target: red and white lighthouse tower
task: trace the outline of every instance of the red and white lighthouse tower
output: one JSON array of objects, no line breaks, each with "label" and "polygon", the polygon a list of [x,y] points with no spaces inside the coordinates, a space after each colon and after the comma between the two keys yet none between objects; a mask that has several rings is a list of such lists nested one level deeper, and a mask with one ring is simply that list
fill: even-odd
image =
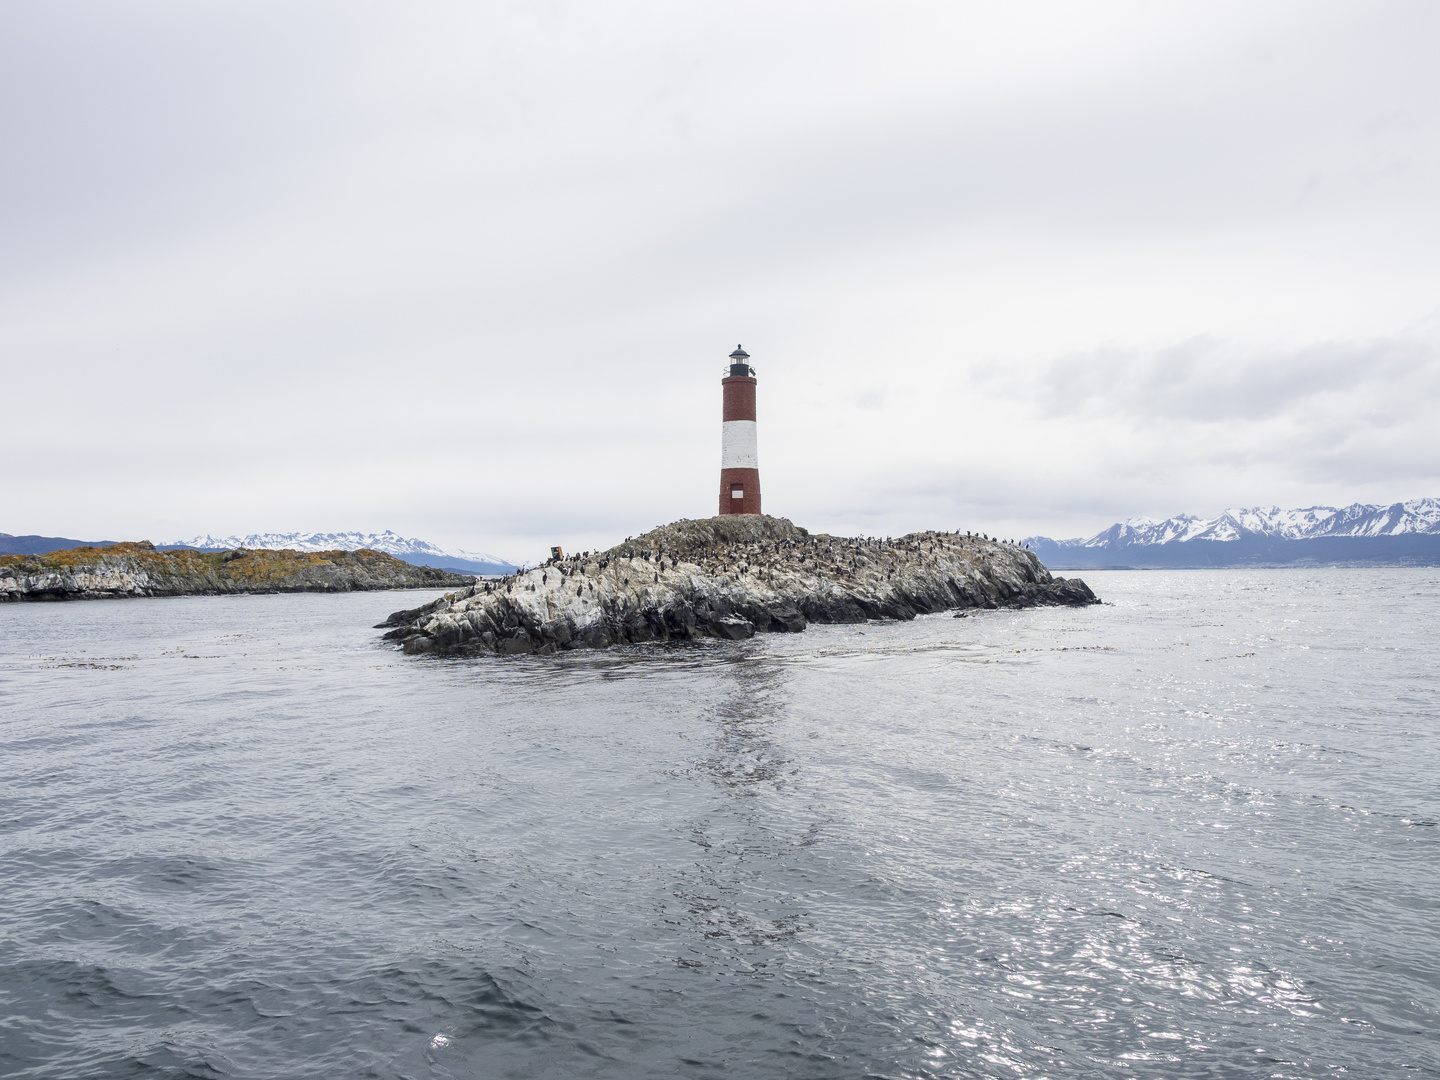
[{"label": "red and white lighthouse tower", "polygon": [[761,503],[758,464],[756,410],[756,380],[753,369],[748,365],[749,355],[739,346],[730,355],[729,375],[722,380],[723,396],[722,451],[719,514],[761,514]]}]

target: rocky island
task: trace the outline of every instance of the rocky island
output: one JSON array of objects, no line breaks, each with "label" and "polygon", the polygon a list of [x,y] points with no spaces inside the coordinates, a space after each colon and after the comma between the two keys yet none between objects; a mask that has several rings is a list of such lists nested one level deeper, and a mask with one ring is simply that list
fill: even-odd
[{"label": "rocky island", "polygon": [[1020,546],[958,533],[925,532],[894,539],[854,539],[812,534],[785,519],[758,515],[727,515],[703,520],[682,520],[598,553],[557,560],[527,571],[474,584],[417,608],[395,613],[380,627],[407,652],[459,655],[527,653],[701,637],[745,639],[760,631],[802,631],[808,623],[849,623],[958,609],[1098,604],[1085,582],[1052,577],[1033,552]]},{"label": "rocky island", "polygon": [[82,547],[45,554],[0,556],[0,602],[241,593],[324,592],[466,586],[475,580],[471,577],[407,563],[374,550],[309,552],[240,549],[222,552],[203,552],[187,549],[159,551],[147,541],[96,547]]}]

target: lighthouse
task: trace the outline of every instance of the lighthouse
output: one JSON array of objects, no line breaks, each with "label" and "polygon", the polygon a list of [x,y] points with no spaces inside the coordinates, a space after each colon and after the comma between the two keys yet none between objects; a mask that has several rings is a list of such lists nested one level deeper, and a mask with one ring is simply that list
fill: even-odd
[{"label": "lighthouse", "polygon": [[723,402],[722,453],[719,504],[719,514],[761,514],[761,503],[758,464],[756,412],[756,380],[753,368],[748,365],[749,355],[738,345],[730,355],[729,374],[722,379]]}]

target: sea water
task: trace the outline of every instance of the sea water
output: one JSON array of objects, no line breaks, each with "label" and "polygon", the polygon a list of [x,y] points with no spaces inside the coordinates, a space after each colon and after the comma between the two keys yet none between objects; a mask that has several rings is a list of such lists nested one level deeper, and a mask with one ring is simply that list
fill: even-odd
[{"label": "sea water", "polygon": [[371,624],[427,594],[253,596],[13,605],[0,609],[0,1075],[11,1077],[1204,1077],[1433,1076],[1440,1072],[1440,570],[1088,572],[1105,605],[827,627],[745,641],[466,661],[406,657],[383,644]]}]

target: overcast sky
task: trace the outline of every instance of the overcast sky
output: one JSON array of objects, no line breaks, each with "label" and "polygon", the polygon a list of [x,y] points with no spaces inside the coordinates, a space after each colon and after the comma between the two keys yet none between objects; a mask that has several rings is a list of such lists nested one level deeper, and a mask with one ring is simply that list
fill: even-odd
[{"label": "overcast sky", "polygon": [[728,351],[743,342],[757,368],[764,508],[827,532],[890,534],[931,527],[1071,537],[1133,515],[1212,514],[1230,505],[1386,502],[1440,492],[1440,5],[1420,3],[710,3],[0,2],[0,360],[4,373],[0,531],[117,539],[274,530],[392,529],[449,545],[532,559],[551,543],[594,548],[675,518],[713,515],[718,499],[720,380]]}]

